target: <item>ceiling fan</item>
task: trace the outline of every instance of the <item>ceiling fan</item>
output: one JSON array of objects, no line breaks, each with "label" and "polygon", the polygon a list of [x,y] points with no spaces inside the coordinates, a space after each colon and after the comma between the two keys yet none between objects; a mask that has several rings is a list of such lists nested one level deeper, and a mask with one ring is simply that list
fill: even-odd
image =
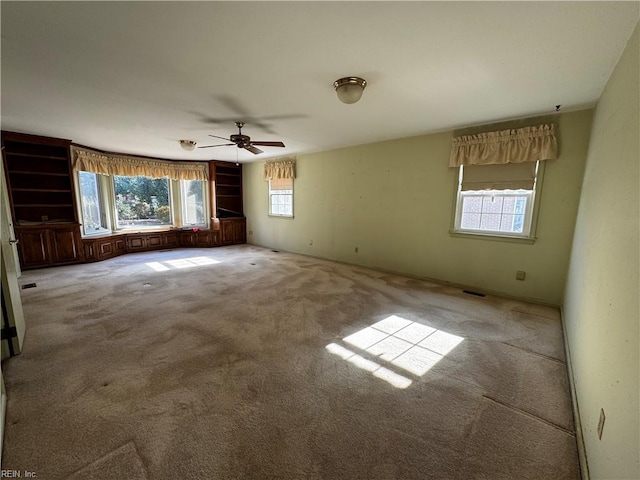
[{"label": "ceiling fan", "polygon": [[235,123],[239,130],[239,133],[231,135],[229,139],[213,135],[208,135],[212,137],[230,141],[231,143],[205,146],[201,146],[197,148],[209,148],[223,146],[231,146],[236,145],[238,148],[245,149],[256,155],[264,152],[254,146],[260,146],[281,147],[285,147],[284,142],[272,141],[251,141],[250,137],[246,135],[243,135],[241,130],[245,123],[236,121]]}]

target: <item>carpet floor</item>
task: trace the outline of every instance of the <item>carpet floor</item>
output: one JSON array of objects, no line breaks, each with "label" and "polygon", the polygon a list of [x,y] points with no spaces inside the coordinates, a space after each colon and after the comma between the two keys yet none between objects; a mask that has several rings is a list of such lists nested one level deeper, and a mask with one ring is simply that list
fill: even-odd
[{"label": "carpet floor", "polygon": [[23,272],[20,283],[37,283],[37,287],[22,291],[27,331],[23,353],[2,363],[8,398],[2,469],[34,472],[38,479],[126,479],[130,480],[199,479],[370,479],[374,480],[453,479],[580,479],[580,474],[559,313],[557,309],[489,296],[477,297],[453,287],[247,245],[207,249],[180,249],[132,254],[101,262]]}]

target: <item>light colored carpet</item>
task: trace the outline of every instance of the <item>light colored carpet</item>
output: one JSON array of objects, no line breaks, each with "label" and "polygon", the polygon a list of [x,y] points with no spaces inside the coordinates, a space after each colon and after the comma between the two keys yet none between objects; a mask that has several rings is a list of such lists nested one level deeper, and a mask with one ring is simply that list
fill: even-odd
[{"label": "light colored carpet", "polygon": [[246,245],[209,249],[181,249],[133,254],[98,263],[25,272],[20,282],[37,282],[37,288],[22,291],[28,330],[23,353],[3,364],[9,398],[2,468],[35,471],[39,479],[390,479],[579,479],[579,468],[558,310],[494,297],[477,298],[452,287]]}]

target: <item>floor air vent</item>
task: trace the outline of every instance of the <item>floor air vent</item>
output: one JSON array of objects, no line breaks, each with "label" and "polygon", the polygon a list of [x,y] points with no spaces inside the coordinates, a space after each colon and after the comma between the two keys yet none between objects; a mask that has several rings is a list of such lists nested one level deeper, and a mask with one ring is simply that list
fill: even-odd
[{"label": "floor air vent", "polygon": [[468,290],[463,290],[463,294],[464,293],[472,295],[481,297],[485,297],[486,295],[482,293],[472,291]]},{"label": "floor air vent", "polygon": [[35,288],[37,286],[36,283],[29,283],[21,286],[22,289]]}]

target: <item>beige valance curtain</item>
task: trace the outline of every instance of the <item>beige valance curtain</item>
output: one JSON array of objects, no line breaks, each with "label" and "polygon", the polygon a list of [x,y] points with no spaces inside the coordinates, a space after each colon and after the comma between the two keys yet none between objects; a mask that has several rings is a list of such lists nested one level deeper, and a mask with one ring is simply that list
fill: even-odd
[{"label": "beige valance curtain", "polygon": [[264,178],[265,180],[285,178],[295,178],[295,161],[287,160],[288,161],[268,162],[264,164]]},{"label": "beige valance curtain", "polygon": [[207,162],[179,162],[113,155],[101,154],[85,150],[76,149],[74,157],[74,169],[105,175],[136,176],[145,176],[153,178],[167,177],[173,180],[194,180],[207,181],[209,177],[209,170]]},{"label": "beige valance curtain", "polygon": [[542,125],[462,136],[453,138],[450,159],[450,167],[455,167],[473,165],[483,165],[514,164],[544,160],[556,159],[558,149],[554,123]]}]

